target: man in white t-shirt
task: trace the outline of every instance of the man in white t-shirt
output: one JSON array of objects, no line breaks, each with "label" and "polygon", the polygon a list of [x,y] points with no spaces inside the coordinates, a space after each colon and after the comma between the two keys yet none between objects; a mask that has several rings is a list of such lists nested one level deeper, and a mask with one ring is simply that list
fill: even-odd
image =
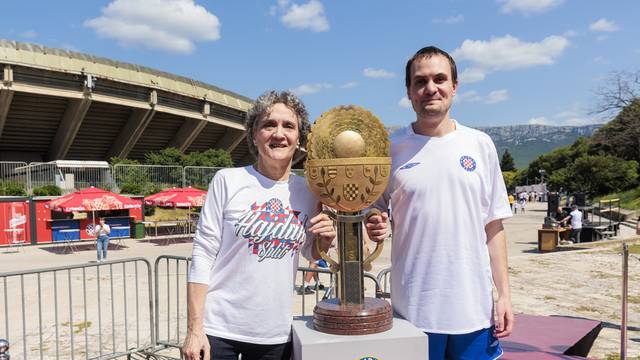
[{"label": "man in white t-shirt", "polygon": [[583,214],[575,203],[571,208],[572,210],[568,216],[562,222],[570,220],[571,228],[571,232],[570,237],[573,242],[578,243],[580,242]]},{"label": "man in white t-shirt", "polygon": [[[376,206],[381,209],[393,206],[393,226],[391,296],[395,311],[429,335],[429,359],[494,359],[502,355],[502,350],[497,339],[509,335],[514,324],[507,268],[506,238],[501,220],[512,216],[495,146],[487,134],[464,126],[450,118],[450,108],[458,86],[455,63],[449,54],[435,47],[426,47],[417,52],[408,62],[406,68],[407,95],[416,114],[416,122],[392,135],[392,165],[390,183]],[[491,298],[494,283],[497,290],[497,299]]]}]

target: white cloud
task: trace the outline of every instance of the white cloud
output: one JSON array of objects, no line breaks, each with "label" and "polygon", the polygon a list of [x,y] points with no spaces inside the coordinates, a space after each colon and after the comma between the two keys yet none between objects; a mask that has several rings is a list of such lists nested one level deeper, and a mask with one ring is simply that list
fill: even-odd
[{"label": "white cloud", "polygon": [[412,107],[411,101],[409,100],[407,96],[402,97],[398,103],[398,104],[400,107],[408,109],[411,109]]},{"label": "white cloud", "polygon": [[323,90],[330,89],[333,87],[331,84],[323,83],[317,83],[315,84],[303,84],[293,89],[291,89],[296,95],[301,96],[312,94],[316,93]]},{"label": "white cloud", "polygon": [[528,124],[533,125],[551,125],[547,119],[545,117],[541,116],[542,117],[535,117],[528,120]]},{"label": "white cloud", "polygon": [[601,36],[597,36],[596,39],[597,42],[602,42],[608,39],[608,36],[606,35],[599,35]]},{"label": "white cloud", "polygon": [[[281,18],[281,21],[288,27],[298,29],[309,29],[316,32],[328,31],[330,27],[324,11],[324,6],[319,0],[312,0],[307,3],[302,5],[292,4],[287,11]],[[287,6],[288,2],[281,2],[285,5],[281,5],[279,1],[279,6]]]},{"label": "white cloud", "polygon": [[499,0],[496,2],[503,4],[500,10],[504,13],[520,12],[524,14],[539,13],[543,12],[561,4],[565,0]]},{"label": "white cloud", "polygon": [[461,73],[461,82],[473,82],[482,80],[489,72],[527,68],[536,66],[553,64],[569,45],[569,40],[561,36],[550,36],[539,42],[525,42],[509,34],[503,37],[492,38],[488,41],[478,40],[465,40],[460,47],[453,51],[452,55],[457,62],[470,61],[473,65]]},{"label": "white cloud", "polygon": [[508,99],[508,92],[505,88],[500,90],[491,91],[488,95],[485,101],[486,104],[495,104],[501,102],[502,102]]},{"label": "white cloud", "polygon": [[575,110],[567,110],[556,114],[552,115],[552,121],[549,125],[575,126],[580,126],[601,123],[602,121],[601,119],[594,117],[585,116],[582,112]]},{"label": "white cloud", "polygon": [[602,120],[595,117],[591,117],[583,115],[582,112],[574,110],[567,110],[555,114],[548,118],[544,116],[534,117],[528,120],[529,124],[541,125],[560,126],[579,126],[595,124],[602,123]]},{"label": "white cloud", "polygon": [[192,0],[114,0],[102,9],[102,15],[96,18],[85,21],[84,25],[95,30],[99,35],[117,40],[121,46],[130,47],[139,47],[176,53],[189,54],[195,49],[194,41],[214,41],[220,39],[220,22],[217,17],[202,6],[197,4]]},{"label": "white cloud", "polygon": [[619,28],[615,21],[610,21],[605,18],[601,18],[595,22],[591,24],[590,23],[589,29],[594,32],[614,32],[619,30]]},{"label": "white cloud", "polygon": [[289,0],[278,0],[276,5],[271,6],[269,12],[271,16],[273,16],[277,15],[278,12],[281,11],[285,10],[286,8],[289,4]]},{"label": "white cloud", "polygon": [[59,46],[63,49],[76,52],[80,52],[81,50],[75,46],[69,43],[63,43]]},{"label": "white cloud", "polygon": [[480,96],[475,90],[471,90],[469,91],[457,93],[455,97],[454,96],[454,101],[458,103],[465,102],[477,102],[482,100],[482,96]]},{"label": "white cloud", "polygon": [[573,30],[567,30],[563,35],[563,37],[575,37],[579,35],[579,33],[577,31]]},{"label": "white cloud", "polygon": [[461,14],[458,15],[445,18],[436,18],[432,19],[432,22],[436,24],[441,24],[439,23],[448,24],[455,24],[460,23],[464,21],[464,16]]},{"label": "white cloud", "polygon": [[21,33],[20,32],[20,37],[28,39],[32,39],[37,37],[38,35],[36,31],[34,30],[28,30]]},{"label": "white cloud", "polygon": [[604,65],[609,63],[609,61],[603,56],[598,56],[593,59],[594,63]]},{"label": "white cloud", "polygon": [[340,88],[345,89],[354,88],[358,86],[360,84],[357,82],[353,81],[344,84],[340,86]]},{"label": "white cloud", "polygon": [[477,91],[473,90],[457,93],[454,99],[455,102],[460,103],[466,102],[467,103],[482,102],[490,105],[502,102],[508,99],[508,91],[505,89],[490,91],[489,94],[485,96],[478,93]]},{"label": "white cloud", "polygon": [[391,78],[395,77],[396,74],[392,72],[383,69],[365,68],[363,71],[364,76],[372,78]]},{"label": "white cloud", "polygon": [[472,83],[484,80],[486,76],[486,71],[480,68],[467,68],[459,74],[458,78],[459,82],[464,83]]}]

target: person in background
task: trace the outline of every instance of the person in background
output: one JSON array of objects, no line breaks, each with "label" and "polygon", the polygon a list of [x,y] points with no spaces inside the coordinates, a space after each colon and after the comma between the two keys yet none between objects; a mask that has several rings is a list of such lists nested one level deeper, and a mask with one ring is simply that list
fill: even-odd
[{"label": "person in background", "polygon": [[511,210],[513,213],[514,209],[515,197],[514,198],[513,194],[509,194],[508,199]]},{"label": "person in background", "polygon": [[95,228],[94,232],[95,232],[97,239],[97,244],[96,242],[97,250],[97,261],[100,262],[106,261],[107,257],[107,253],[109,242],[109,236],[111,231],[110,226],[106,224],[104,218],[99,218],[99,224]]},{"label": "person in background", "polygon": [[562,221],[563,222],[570,220],[571,231],[570,238],[574,243],[580,243],[580,238],[582,227],[582,223],[583,215],[576,204],[573,204],[571,207],[572,210],[569,215],[565,217]]}]

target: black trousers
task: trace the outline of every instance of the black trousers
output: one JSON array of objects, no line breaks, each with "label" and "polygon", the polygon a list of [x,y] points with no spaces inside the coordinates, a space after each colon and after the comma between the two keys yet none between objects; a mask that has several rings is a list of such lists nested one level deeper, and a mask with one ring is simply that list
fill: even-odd
[{"label": "black trousers", "polygon": [[579,229],[572,229],[571,232],[571,238],[574,242],[575,243],[580,243],[581,229],[581,228]]},{"label": "black trousers", "polygon": [[270,345],[255,344],[231,340],[207,335],[211,348],[211,360],[237,360],[239,355],[242,354],[242,360],[290,360],[292,353],[292,342]]}]

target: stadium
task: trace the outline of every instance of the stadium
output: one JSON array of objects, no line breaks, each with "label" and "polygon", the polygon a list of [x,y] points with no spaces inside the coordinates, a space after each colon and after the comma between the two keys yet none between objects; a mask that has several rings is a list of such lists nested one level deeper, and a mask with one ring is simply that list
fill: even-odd
[{"label": "stadium", "polygon": [[213,147],[229,150],[236,165],[243,165],[253,161],[244,140],[244,117],[252,99],[202,82],[136,65],[65,50],[0,39],[0,65],[2,69],[0,91],[0,161],[43,162],[58,160],[107,160],[114,156],[142,161],[145,153],[173,146],[184,152],[202,151]]}]

